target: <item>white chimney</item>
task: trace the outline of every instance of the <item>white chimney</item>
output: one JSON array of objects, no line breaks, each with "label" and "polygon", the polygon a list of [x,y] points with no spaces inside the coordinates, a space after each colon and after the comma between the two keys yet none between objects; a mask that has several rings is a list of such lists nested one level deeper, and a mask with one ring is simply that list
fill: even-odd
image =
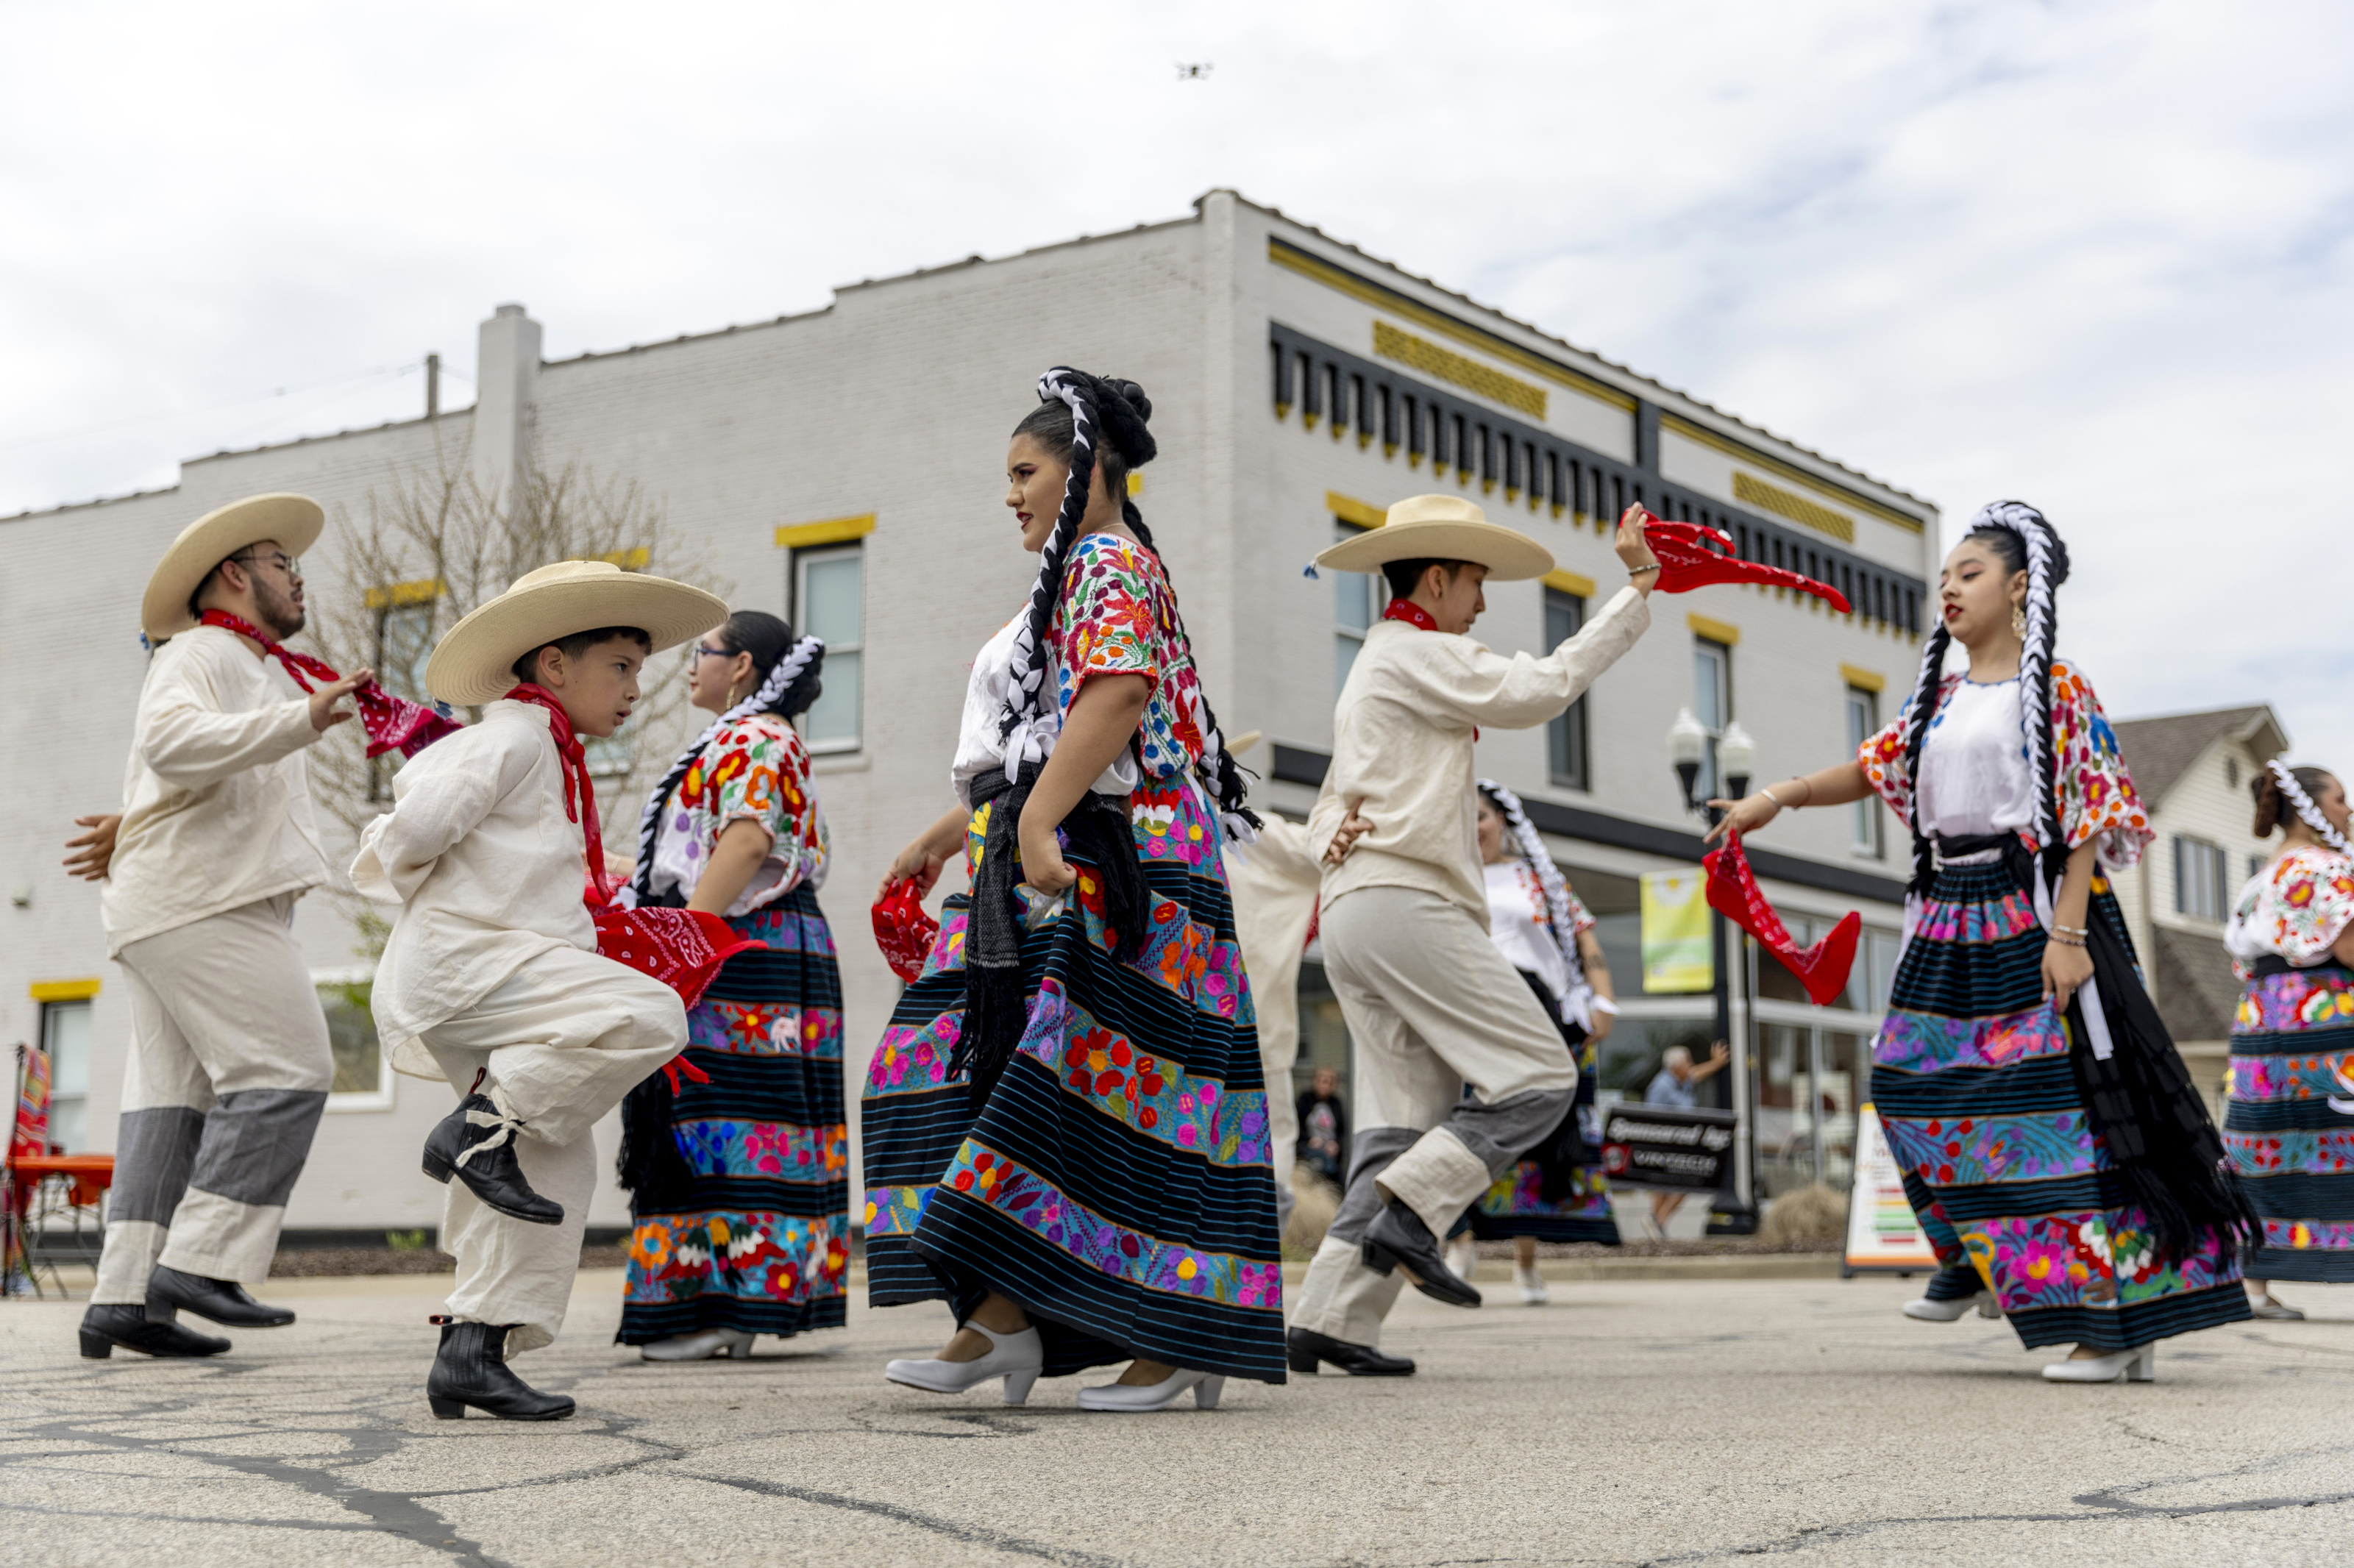
[{"label": "white chimney", "polygon": [[537,377],[541,362],[542,329],[520,303],[497,305],[493,316],[481,324],[478,340],[477,394],[472,440],[472,465],[476,481],[494,502],[504,502],[521,494],[528,476]]}]

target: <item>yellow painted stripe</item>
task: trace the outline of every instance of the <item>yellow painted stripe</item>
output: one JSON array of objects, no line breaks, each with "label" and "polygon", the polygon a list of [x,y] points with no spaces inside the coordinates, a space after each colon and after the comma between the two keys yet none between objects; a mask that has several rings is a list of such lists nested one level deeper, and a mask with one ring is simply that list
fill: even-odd
[{"label": "yellow painted stripe", "polygon": [[434,578],[414,580],[366,589],[364,598],[367,609],[402,608],[433,602],[447,593],[445,580]]},{"label": "yellow painted stripe", "polygon": [[1695,612],[1688,612],[1687,623],[1690,630],[1700,636],[1723,644],[1731,645],[1739,642],[1741,633],[1738,627]]},{"label": "yellow painted stripe", "polygon": [[1385,521],[1385,510],[1335,492],[1327,491],[1325,498],[1328,509],[1337,519],[1367,528],[1379,528]]},{"label": "yellow painted stripe", "polygon": [[1595,594],[1596,584],[1593,578],[1564,569],[1557,569],[1545,575],[1542,580],[1544,586],[1581,598],[1590,598]]},{"label": "yellow painted stripe", "polygon": [[1924,521],[1773,457],[1755,448],[1737,441],[1673,414],[1662,414],[1662,429],[1773,472],[1776,477],[1813,490],[1828,498],[1862,510],[1878,518],[1917,534],[1924,532]]},{"label": "yellow painted stripe", "polygon": [[83,979],[32,982],[29,987],[30,999],[37,1002],[47,1002],[85,1000],[96,996],[101,989],[101,979]]},{"label": "yellow painted stripe", "polygon": [[1884,691],[1886,684],[1886,677],[1878,673],[1850,664],[1841,663],[1840,667],[1844,683],[1850,687],[1878,693]]},{"label": "yellow painted stripe", "polygon": [[1145,476],[1140,471],[1130,471],[1126,478],[1126,486],[1129,496],[1132,498],[1140,495],[1143,490]]},{"label": "yellow painted stripe", "polygon": [[1733,484],[1735,500],[1823,533],[1848,544],[1853,544],[1855,530],[1854,519],[1750,474],[1736,470]]},{"label": "yellow painted stripe", "polygon": [[846,542],[863,537],[875,530],[877,514],[868,514],[777,526],[773,541],[778,548],[798,548]]},{"label": "yellow painted stripe", "polygon": [[646,547],[641,546],[625,550],[607,553],[591,558],[615,566],[625,571],[642,571],[650,561],[650,552]]},{"label": "yellow painted stripe", "polygon": [[1373,350],[1375,355],[1405,365],[1524,413],[1542,422],[1546,416],[1547,390],[1378,320],[1373,324]]},{"label": "yellow painted stripe", "polygon": [[1518,366],[1564,387],[1631,413],[1638,399],[1609,384],[1580,375],[1497,335],[1419,303],[1408,296],[1372,283],[1270,237],[1269,260],[1351,297],[1405,318]]}]

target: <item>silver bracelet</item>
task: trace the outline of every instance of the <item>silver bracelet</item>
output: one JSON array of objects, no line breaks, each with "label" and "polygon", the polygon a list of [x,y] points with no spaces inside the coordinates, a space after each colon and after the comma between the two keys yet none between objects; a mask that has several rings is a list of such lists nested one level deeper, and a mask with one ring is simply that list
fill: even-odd
[{"label": "silver bracelet", "polygon": [[1792,809],[1773,793],[1769,787],[1761,787],[1759,792],[1775,804],[1778,810],[1784,810]]}]

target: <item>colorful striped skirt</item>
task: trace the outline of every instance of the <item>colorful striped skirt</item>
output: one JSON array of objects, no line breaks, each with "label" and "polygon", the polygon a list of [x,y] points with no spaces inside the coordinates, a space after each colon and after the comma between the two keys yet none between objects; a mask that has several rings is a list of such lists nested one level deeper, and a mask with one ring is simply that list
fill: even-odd
[{"label": "colorful striped skirt", "polygon": [[[2088,1118],[2070,1061],[2070,1026],[2042,997],[2041,968],[2046,939],[2028,895],[1999,863],[1946,866],[1938,872],[1894,980],[1891,1008],[1875,1044],[1872,1094],[1913,1206],[1945,1269],[1930,1286],[1932,1298],[1955,1298],[1988,1287],[2027,1347],[2075,1342],[2109,1352],[2247,1317],[2234,1246],[2214,1233],[2188,1257],[2157,1259],[2141,1210],[2122,1206],[2108,1151]],[[2124,925],[2115,900],[2096,879],[2090,916],[2122,936]]]},{"label": "colorful striped skirt", "polygon": [[671,1128],[693,1179],[634,1212],[620,1342],[640,1344],[717,1327],[786,1337],[809,1329],[843,1327],[849,1245],[847,1130],[842,1073],[841,989],[832,940],[813,890],[805,886],[728,926],[764,945],[731,958],[688,1015],[689,1044],[683,1058],[710,1075],[708,1084],[683,1079],[671,1110]]},{"label": "colorful striped skirt", "polygon": [[[1505,1172],[1467,1213],[1471,1234],[1481,1240],[1530,1236],[1551,1243],[1596,1243],[1615,1247],[1622,1243],[1601,1161],[1598,1122],[1594,1110],[1597,1083],[1597,1046],[1580,1026],[1559,1019],[1559,1005],[1536,976],[1522,971],[1558,1025],[1579,1066],[1579,1080],[1572,1110],[1580,1136],[1579,1159],[1574,1163],[1557,1160],[1560,1149],[1553,1138]],[[1545,1196],[1549,1183],[1556,1195]]]},{"label": "colorful striped skirt", "polygon": [[[948,899],[940,933],[920,977],[903,995],[872,1063],[862,1101],[869,1300],[877,1307],[946,1298],[963,1319],[991,1287],[1023,1304],[1043,1332],[1048,1376],[1136,1357],[1273,1383],[1285,1381],[1282,1292],[1269,1133],[1253,1012],[1235,937],[1215,821],[1192,786],[1145,784],[1130,799],[1135,846],[1151,895],[1153,925],[1139,962],[1124,966],[1110,956],[1095,869],[1075,853],[1075,905],[1023,938],[1028,1027],[985,1105],[973,1106],[967,1082],[944,1075],[961,1025],[966,896]],[[974,815],[967,857],[978,863],[988,807]]]},{"label": "colorful striped skirt", "polygon": [[2259,976],[2247,986],[2232,1028],[2225,1141],[2262,1227],[2261,1240],[2243,1262],[2251,1278],[2354,1283],[2354,972],[2334,963]]}]

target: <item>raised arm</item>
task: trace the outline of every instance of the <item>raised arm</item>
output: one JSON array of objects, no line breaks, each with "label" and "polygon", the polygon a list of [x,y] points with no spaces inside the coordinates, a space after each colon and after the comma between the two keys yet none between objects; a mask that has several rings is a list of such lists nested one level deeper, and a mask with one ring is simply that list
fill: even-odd
[{"label": "raised arm", "polygon": [[1745,835],[1769,823],[1785,810],[1848,804],[1869,798],[1873,792],[1859,762],[1849,761],[1766,787],[1736,801],[1714,798],[1706,803],[1726,813],[1708,833],[1704,842],[1713,842],[1735,831]]}]

